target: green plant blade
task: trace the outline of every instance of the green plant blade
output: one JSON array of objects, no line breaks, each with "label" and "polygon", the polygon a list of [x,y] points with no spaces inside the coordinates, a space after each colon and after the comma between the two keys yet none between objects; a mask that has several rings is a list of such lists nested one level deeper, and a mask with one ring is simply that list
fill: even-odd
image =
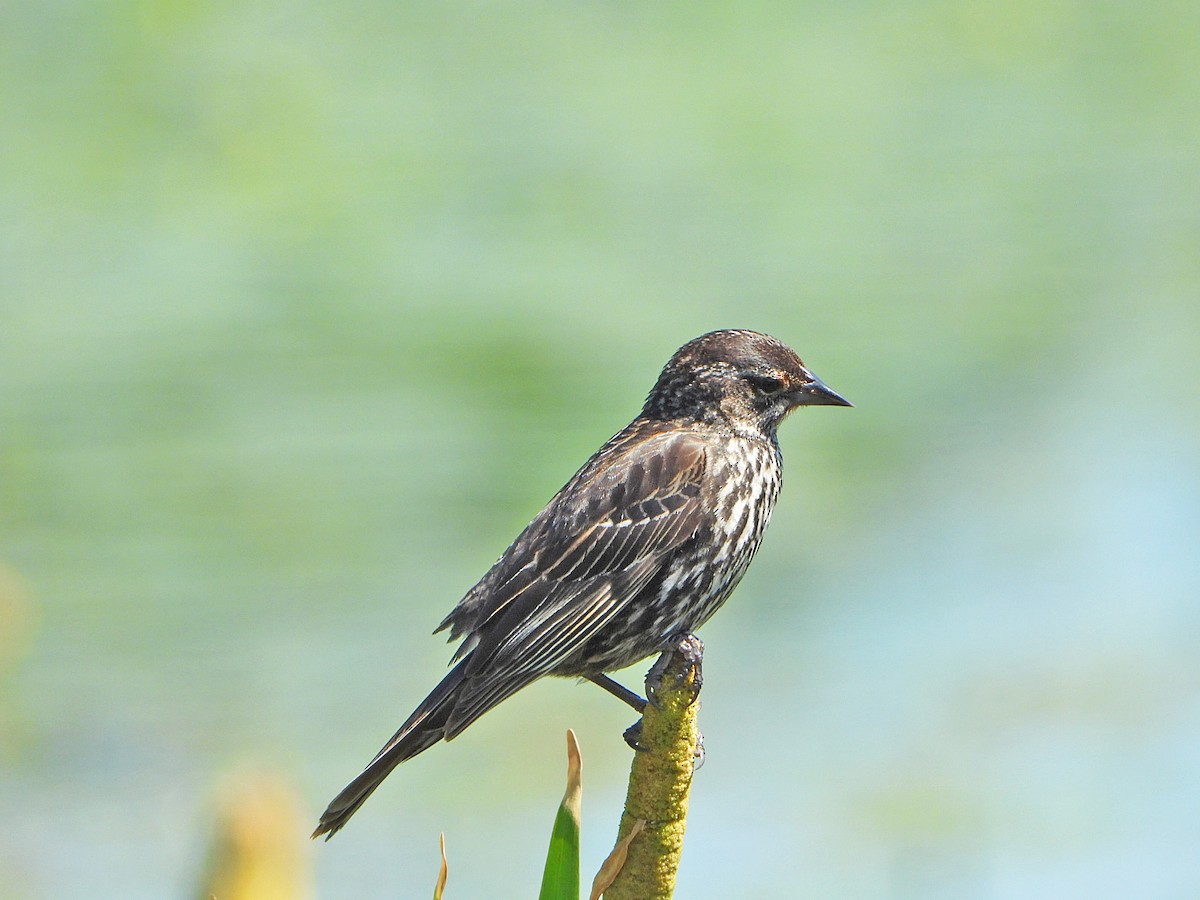
[{"label": "green plant blade", "polygon": [[568,767],[567,787],[554,824],[540,892],[538,900],[579,900],[580,876],[581,756],[574,732],[567,730]]}]

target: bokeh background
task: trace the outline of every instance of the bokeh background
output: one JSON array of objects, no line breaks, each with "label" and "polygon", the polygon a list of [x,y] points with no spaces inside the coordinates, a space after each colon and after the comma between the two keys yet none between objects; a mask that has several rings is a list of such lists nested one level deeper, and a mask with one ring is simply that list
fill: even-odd
[{"label": "bokeh background", "polygon": [[[191,896],[197,889],[219,797],[237,772],[262,771],[293,786],[298,836],[435,682],[451,652],[429,631],[585,457],[632,416],[668,354],[712,327],[753,327],[782,337],[857,408],[806,410],[782,429],[789,483],[758,562],[733,600],[708,627],[703,719],[709,755],[696,783],[679,896],[869,898],[1200,897],[1200,5],[1185,2],[529,3],[502,4],[63,2],[0,8],[0,893],[9,898]],[[437,833],[448,834],[451,898],[533,896],[564,771],[563,730],[577,730],[585,753],[585,877],[610,848],[624,792],[629,712],[592,687],[541,683],[394,775],[337,840],[304,850],[319,897],[428,897],[437,871]]]}]

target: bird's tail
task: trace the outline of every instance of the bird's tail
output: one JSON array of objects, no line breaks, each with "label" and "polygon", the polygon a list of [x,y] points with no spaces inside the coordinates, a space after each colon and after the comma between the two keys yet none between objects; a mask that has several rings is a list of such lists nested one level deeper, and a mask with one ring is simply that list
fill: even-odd
[{"label": "bird's tail", "polygon": [[462,660],[435,688],[360,774],[333,799],[321,817],[312,837],[325,836],[327,840],[343,827],[349,819],[396,766],[424,751],[444,737],[447,723],[454,705],[455,692],[464,679],[467,660]]}]

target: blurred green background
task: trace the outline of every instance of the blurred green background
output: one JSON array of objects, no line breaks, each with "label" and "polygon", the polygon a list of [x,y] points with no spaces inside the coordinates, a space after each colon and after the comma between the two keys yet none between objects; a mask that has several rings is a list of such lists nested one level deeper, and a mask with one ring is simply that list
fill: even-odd
[{"label": "blurred green background", "polygon": [[[709,756],[696,781],[680,897],[971,898],[1200,897],[1200,6],[1194,3],[532,3],[500,4],[64,2],[0,8],[0,811],[0,884],[5,898],[186,896],[196,885],[221,780],[246,765],[279,773],[297,787],[305,831],[439,677],[451,650],[428,633],[576,466],[635,413],[663,362],[680,343],[714,327],[751,327],[776,334],[858,408],[797,413],[781,432],[789,479],[761,556],[732,602],[708,627],[703,722]],[[575,727],[584,751],[585,881],[612,844],[627,774],[629,712],[591,686],[539,683],[448,744],[399,769],[336,841],[309,849],[321,897],[428,897],[437,871],[437,832],[448,833],[451,898],[533,896],[563,778],[563,731]]]}]

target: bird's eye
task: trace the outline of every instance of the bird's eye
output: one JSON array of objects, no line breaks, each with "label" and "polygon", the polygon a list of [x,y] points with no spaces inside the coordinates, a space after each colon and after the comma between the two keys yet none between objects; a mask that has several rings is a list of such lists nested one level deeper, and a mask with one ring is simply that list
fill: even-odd
[{"label": "bird's eye", "polygon": [[745,380],[752,386],[763,393],[772,394],[781,390],[784,386],[784,382],[777,377],[766,375],[753,374],[745,376]]}]

